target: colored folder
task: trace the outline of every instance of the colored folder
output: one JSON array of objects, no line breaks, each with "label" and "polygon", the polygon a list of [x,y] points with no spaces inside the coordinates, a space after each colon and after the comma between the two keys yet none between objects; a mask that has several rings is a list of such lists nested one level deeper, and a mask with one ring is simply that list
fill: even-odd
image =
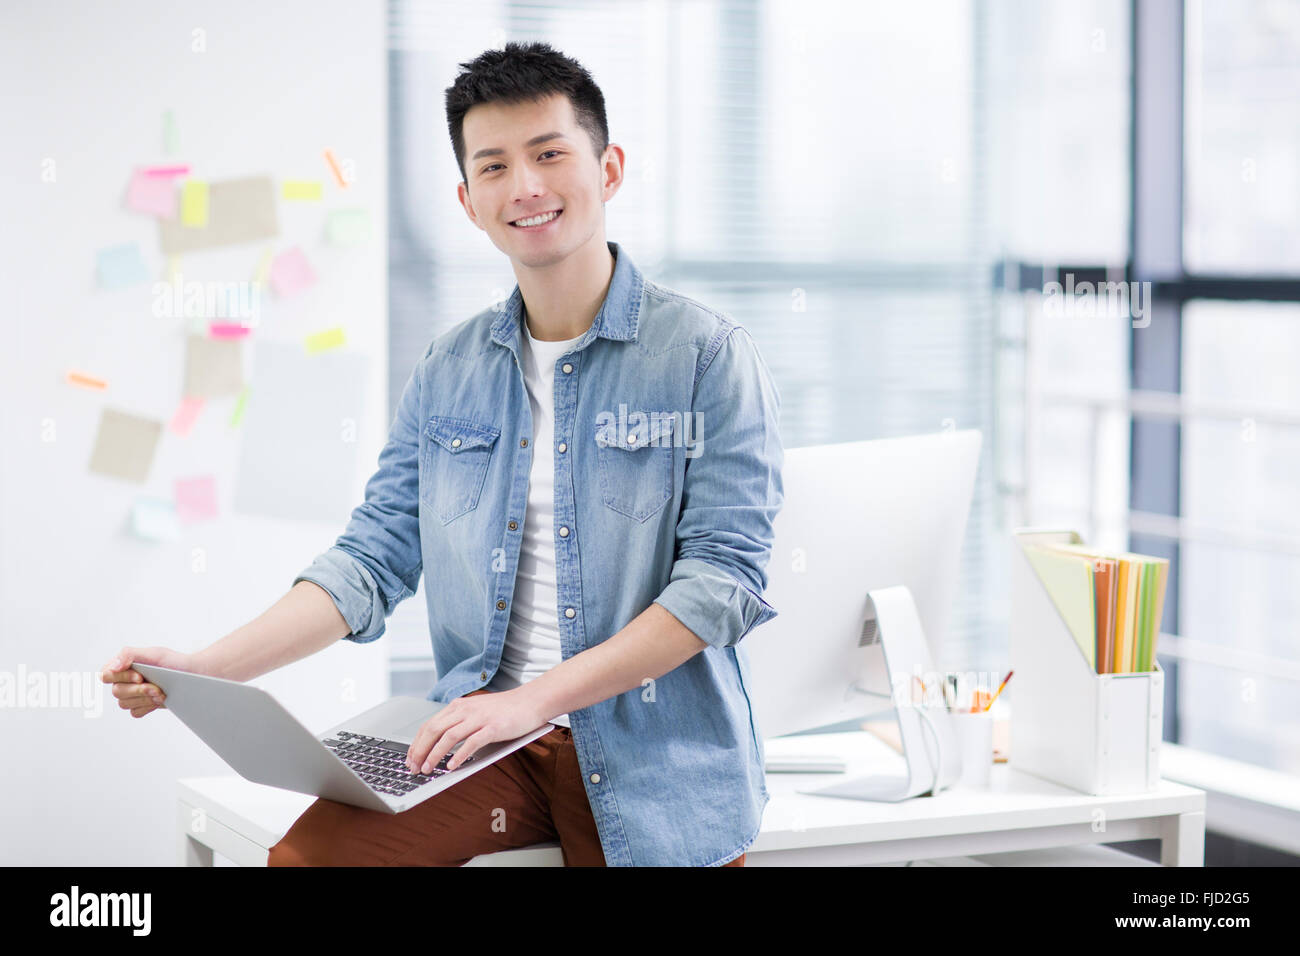
[{"label": "colored folder", "polygon": [[1169,564],[1167,559],[1127,552],[1110,552],[1079,544],[1054,543],[1050,544],[1026,544],[1024,551],[1083,653],[1097,673],[1131,673],[1153,670]]}]

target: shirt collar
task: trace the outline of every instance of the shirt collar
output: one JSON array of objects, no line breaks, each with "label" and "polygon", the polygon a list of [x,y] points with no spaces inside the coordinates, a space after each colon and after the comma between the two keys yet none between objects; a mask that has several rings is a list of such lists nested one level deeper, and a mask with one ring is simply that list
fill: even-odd
[{"label": "shirt collar", "polygon": [[[594,336],[623,341],[636,341],[644,279],[626,251],[615,242],[607,241],[607,245],[615,260],[614,272],[604,301],[593,323],[576,346],[575,350],[584,348]],[[493,323],[491,337],[496,343],[517,349],[521,335],[522,295],[517,283],[500,315]]]}]

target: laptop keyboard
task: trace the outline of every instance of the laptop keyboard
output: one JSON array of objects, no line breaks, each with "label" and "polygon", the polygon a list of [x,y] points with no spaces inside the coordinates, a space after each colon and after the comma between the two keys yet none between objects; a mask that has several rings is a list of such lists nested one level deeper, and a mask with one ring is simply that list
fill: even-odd
[{"label": "laptop keyboard", "polygon": [[[347,732],[338,732],[335,737],[321,742],[353,770],[375,791],[389,795],[400,796],[449,772],[446,765],[452,754],[445,754],[429,775],[409,773],[405,761],[410,748],[408,744]],[[464,764],[472,763],[476,757],[472,755],[465,760]]]}]

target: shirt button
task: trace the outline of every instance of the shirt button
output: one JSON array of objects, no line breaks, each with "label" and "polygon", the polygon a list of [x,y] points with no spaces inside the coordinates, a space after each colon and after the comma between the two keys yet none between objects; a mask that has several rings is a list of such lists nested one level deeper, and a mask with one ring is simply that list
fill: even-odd
[{"label": "shirt button", "polygon": [[566,618],[574,618],[576,613],[574,609],[570,607],[571,608],[566,608],[565,613]]},{"label": "shirt button", "polygon": [[628,444],[633,445],[636,443],[637,437],[634,432],[628,436]]},{"label": "shirt button", "polygon": [[487,676],[485,671],[484,671],[480,673],[480,678],[483,682],[487,680]]},{"label": "shirt button", "polygon": [[504,600],[498,600],[496,607],[500,610],[505,608],[505,604]]},{"label": "shirt button", "polygon": [[570,363],[566,363],[562,366],[562,370],[567,374],[572,372],[573,367]]},{"label": "shirt button", "polygon": [[558,445],[558,450],[563,454],[567,449],[567,444],[563,442]]},{"label": "shirt button", "polygon": [[520,441],[521,447],[527,447],[528,443],[528,439],[524,438]]},{"label": "shirt button", "polygon": [[601,779],[599,773],[593,773],[590,777],[591,783],[599,783]]},{"label": "shirt button", "polygon": [[461,444],[461,439],[457,438],[452,441],[452,447],[459,447]]},{"label": "shirt button", "polygon": [[518,526],[516,521],[512,520],[508,523],[508,528],[511,530],[516,530]]},{"label": "shirt button", "polygon": [[563,526],[559,529],[559,533],[561,537],[567,537],[569,533],[567,526]]}]

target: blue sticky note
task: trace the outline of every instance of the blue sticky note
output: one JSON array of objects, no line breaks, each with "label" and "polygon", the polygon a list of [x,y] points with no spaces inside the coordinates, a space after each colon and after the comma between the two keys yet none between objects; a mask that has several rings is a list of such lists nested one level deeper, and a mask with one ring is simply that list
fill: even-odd
[{"label": "blue sticky note", "polygon": [[159,541],[177,539],[181,535],[176,511],[172,502],[166,500],[145,498],[136,502],[132,514],[132,529],[134,534],[142,539]]},{"label": "blue sticky note", "polygon": [[141,255],[138,243],[132,242],[116,246],[103,248],[98,253],[97,269],[99,285],[103,288],[116,289],[147,281],[150,275]]}]

